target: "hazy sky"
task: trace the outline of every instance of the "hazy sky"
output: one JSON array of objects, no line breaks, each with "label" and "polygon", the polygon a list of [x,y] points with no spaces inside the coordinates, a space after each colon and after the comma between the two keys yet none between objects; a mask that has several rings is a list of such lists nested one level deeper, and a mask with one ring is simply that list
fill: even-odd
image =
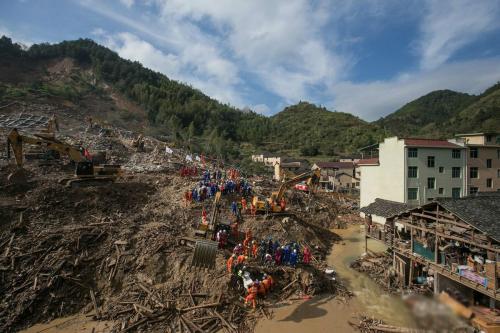
[{"label": "hazy sky", "polygon": [[438,0],[434,1],[374,0],[279,0],[122,0],[118,1],[92,0],[1,0],[0,5],[0,32],[21,43],[53,42],[81,38],[91,38],[117,52],[124,58],[135,60],[174,79],[187,83],[220,100],[238,107],[248,106],[255,111],[269,115],[280,111],[284,106],[304,100],[325,106],[330,109],[352,113],[366,120],[374,120],[391,112],[413,99],[436,89],[450,89],[477,94],[500,79],[500,0]]}]

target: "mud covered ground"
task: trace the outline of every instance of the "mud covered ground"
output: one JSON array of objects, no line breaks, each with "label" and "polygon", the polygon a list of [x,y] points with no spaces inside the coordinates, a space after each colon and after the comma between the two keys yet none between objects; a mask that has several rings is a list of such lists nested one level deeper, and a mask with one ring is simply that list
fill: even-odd
[{"label": "mud covered ground", "polygon": [[[202,208],[211,209],[211,200],[185,207],[182,194],[199,182],[199,177],[181,178],[177,170],[184,163],[179,154],[164,154],[164,145],[153,139],[147,141],[145,153],[139,153],[130,148],[123,136],[103,137],[90,131],[67,139],[86,143],[92,149],[106,149],[110,160],[124,165],[125,175],[114,184],[97,187],[69,188],[58,183],[58,179],[66,177],[72,172],[66,160],[41,167],[36,160],[26,164],[30,182],[25,186],[14,186],[6,180],[14,162],[3,159],[0,165],[0,332],[11,332],[53,319],[77,313],[92,315],[94,319],[114,322],[110,331],[146,331],[157,332],[226,330],[232,332],[252,329],[259,318],[270,315],[266,305],[302,295],[306,289],[308,294],[328,293],[333,295],[345,291],[343,286],[329,279],[323,272],[326,267],[324,257],[338,237],[329,231],[338,212],[334,198],[327,196],[288,192],[290,215],[273,217],[244,215],[241,230],[250,229],[257,238],[270,237],[281,242],[296,241],[316,249],[313,265],[293,269],[289,267],[261,267],[259,262],[250,259],[248,266],[255,270],[271,274],[276,282],[273,292],[260,301],[256,311],[243,307],[244,292],[231,287],[225,263],[231,249],[219,250],[214,271],[191,268],[192,247],[178,245],[179,236],[192,236],[194,228],[200,220]],[[235,196],[227,196],[222,199],[222,219],[230,219],[228,208]],[[277,185],[269,183],[255,186],[260,195],[268,194]]]}]

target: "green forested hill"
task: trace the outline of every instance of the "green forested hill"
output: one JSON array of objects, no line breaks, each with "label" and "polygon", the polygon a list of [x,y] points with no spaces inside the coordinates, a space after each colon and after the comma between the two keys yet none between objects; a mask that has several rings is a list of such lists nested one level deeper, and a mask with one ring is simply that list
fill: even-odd
[{"label": "green forested hill", "polygon": [[[378,127],[348,113],[338,112],[332,112],[323,107],[319,107],[313,104],[305,102],[302,102],[286,108],[271,118],[275,131],[271,136],[273,142],[280,143],[284,149],[296,149],[302,151],[302,155],[315,155],[319,153],[332,156],[341,153],[352,152],[359,148],[373,143],[383,138],[383,133]],[[320,151],[315,151],[315,147]]]},{"label": "green forested hill", "polygon": [[446,90],[434,91],[411,102],[384,118],[379,119],[375,124],[385,129],[388,133],[400,136],[413,136],[437,138],[448,138],[458,133],[471,132],[500,131],[500,82],[478,95],[472,95]]},{"label": "green forested hill", "polygon": [[[395,112],[373,123],[367,122],[348,113],[336,112],[305,102],[290,106],[272,117],[267,117],[251,112],[244,112],[234,107],[218,102],[194,88],[170,79],[162,74],[143,67],[140,63],[122,59],[114,52],[88,39],[62,42],[58,44],[37,44],[25,50],[5,36],[0,41],[0,105],[16,100],[49,96],[69,101],[79,109],[95,105],[94,101],[111,100],[115,91],[141,108],[144,120],[150,133],[160,133],[171,137],[175,142],[192,150],[239,159],[254,151],[269,150],[293,155],[330,157],[355,152],[360,147],[375,143],[390,135],[408,136],[449,137],[458,132],[500,131],[500,83],[477,96],[446,90],[434,91],[407,104]],[[50,67],[57,63],[61,66],[67,58],[77,65],[60,78],[54,79],[50,74]],[[122,124],[127,124],[127,117],[122,117]],[[115,110],[126,115],[124,108]]]},{"label": "green forested hill", "polygon": [[477,97],[472,95],[446,90],[437,90],[408,103],[395,112],[375,122],[378,126],[386,129],[390,133],[400,136],[412,136],[424,134],[431,129],[439,128],[442,123],[457,115],[463,109],[476,101]]}]

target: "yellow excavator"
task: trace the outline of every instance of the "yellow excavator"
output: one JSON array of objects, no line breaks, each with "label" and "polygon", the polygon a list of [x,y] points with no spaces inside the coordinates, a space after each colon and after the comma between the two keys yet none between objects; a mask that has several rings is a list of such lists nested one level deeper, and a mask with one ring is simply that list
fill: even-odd
[{"label": "yellow excavator", "polygon": [[256,211],[261,213],[263,212],[278,213],[282,212],[280,202],[284,195],[286,190],[290,187],[300,182],[305,181],[309,187],[316,185],[319,181],[321,173],[320,168],[312,171],[306,172],[299,175],[283,182],[279,187],[278,191],[273,192],[269,198],[262,200],[257,196],[253,197],[252,203],[255,207]]},{"label": "yellow excavator", "polygon": [[23,145],[27,144],[40,146],[57,152],[63,155],[67,155],[72,162],[75,163],[75,173],[74,177],[60,180],[60,182],[71,187],[86,186],[90,186],[108,183],[115,181],[117,177],[121,174],[121,165],[107,165],[95,166],[94,163],[83,154],[82,150],[65,143],[56,140],[52,140],[46,137],[32,137],[20,134],[16,129],[12,129],[8,135],[7,140],[7,144],[8,158],[10,158],[10,149],[12,149],[17,166],[17,170],[8,176],[8,180],[15,184],[19,184],[26,183],[26,173],[23,167],[24,163],[23,157]]},{"label": "yellow excavator", "polygon": [[207,224],[199,223],[194,233],[195,238],[189,237],[181,237],[177,240],[179,245],[186,245],[194,248],[193,255],[191,262],[191,266],[203,268],[214,268],[218,246],[218,242],[214,241],[213,239],[216,233],[222,228],[230,231],[230,226],[223,223],[219,223],[217,222],[220,211],[220,204],[221,192],[217,192],[215,196],[210,219]]}]

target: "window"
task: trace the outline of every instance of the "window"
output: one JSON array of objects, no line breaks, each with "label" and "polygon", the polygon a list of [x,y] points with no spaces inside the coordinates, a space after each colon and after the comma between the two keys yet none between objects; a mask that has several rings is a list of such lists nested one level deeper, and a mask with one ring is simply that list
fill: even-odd
[{"label": "window", "polygon": [[410,166],[409,168],[408,166],[408,178],[417,178],[418,174],[418,167],[414,166]]},{"label": "window", "polygon": [[416,148],[408,148],[408,157],[410,158],[414,158],[418,157],[418,149]]},{"label": "window", "polygon": [[418,196],[418,188],[408,188],[408,200],[417,200]]},{"label": "window", "polygon": [[470,195],[474,195],[478,192],[478,188],[476,187],[470,187],[469,189],[469,193]]},{"label": "window", "polygon": [[453,149],[452,152],[452,158],[458,159],[461,158],[461,150],[459,149]]},{"label": "window", "polygon": [[440,195],[443,195],[444,193],[444,188],[439,188],[438,192],[439,192]]},{"label": "window", "polygon": [[491,142],[492,140],[492,135],[486,135],[486,140],[487,142]]},{"label": "window", "polygon": [[492,180],[493,179],[489,178],[487,179],[486,180],[486,186],[487,188],[491,188],[493,187],[492,184]]},{"label": "window", "polygon": [[427,185],[428,189],[435,189],[435,179],[434,177],[430,177],[428,178],[427,179]]},{"label": "window", "polygon": [[460,198],[460,194],[461,190],[460,188],[452,188],[452,198]]},{"label": "window", "polygon": [[470,170],[470,178],[478,178],[478,168],[476,167],[471,167]]},{"label": "window", "polygon": [[460,178],[461,176],[461,168],[459,167],[452,167],[452,178]]},{"label": "window", "polygon": [[434,198],[429,198],[427,199],[429,202],[434,200]]},{"label": "window", "polygon": [[478,158],[478,149],[477,147],[474,147],[470,148],[470,158]]},{"label": "window", "polygon": [[427,166],[429,167],[433,167],[431,168],[435,167],[435,157],[433,156],[428,156],[427,161]]},{"label": "window", "polygon": [[443,173],[444,171],[444,167],[439,167],[439,173]]},{"label": "window", "polygon": [[488,159],[486,160],[487,168],[491,168],[492,166],[492,159]]}]

